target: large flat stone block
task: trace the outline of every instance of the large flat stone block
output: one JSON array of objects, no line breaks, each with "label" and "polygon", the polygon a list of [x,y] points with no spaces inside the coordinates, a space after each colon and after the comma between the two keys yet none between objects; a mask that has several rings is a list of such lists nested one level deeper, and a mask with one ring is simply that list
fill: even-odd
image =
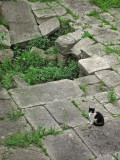
[{"label": "large flat stone block", "polygon": [[81,95],[80,89],[79,88],[73,81],[69,80],[59,80],[61,81],[56,81],[43,84],[32,86],[16,89],[9,90],[12,95],[13,98],[17,104],[20,108],[27,108],[36,105],[45,104],[49,102],[60,100],[69,99],[77,97]]},{"label": "large flat stone block", "polygon": [[48,112],[43,106],[40,106],[36,107],[35,105],[35,107],[28,109],[25,110],[26,112],[25,116],[27,120],[28,122],[29,120],[29,122],[34,129],[36,129],[40,126],[42,126],[48,130],[48,129],[53,128],[60,130],[61,130],[59,126],[56,122]]},{"label": "large flat stone block", "polygon": [[114,87],[120,84],[120,75],[113,71],[109,70],[105,70],[97,72],[94,74],[101,80],[109,87]]},{"label": "large flat stone block", "polygon": [[102,58],[98,57],[94,56],[96,57],[86,58],[88,59],[82,59],[78,61],[78,65],[80,69],[80,72],[84,73],[86,75],[93,74],[98,71],[108,69],[110,69],[110,67],[107,62],[105,62]]},{"label": "large flat stone block", "polygon": [[2,49],[4,50],[0,50],[0,62],[3,62],[6,57],[10,57],[8,58],[12,59],[14,55],[12,50],[10,49]]},{"label": "large flat stone block", "polygon": [[67,126],[71,127],[74,127],[79,125],[86,124],[88,122],[87,119],[86,119],[82,116],[82,112],[72,104],[71,100],[63,100],[65,101],[60,101],[47,104],[46,107],[52,115],[56,120],[58,122],[63,126],[64,122]]},{"label": "large flat stone block", "polygon": [[7,92],[7,90],[3,88],[0,88],[0,100],[3,100],[10,99],[10,97]]},{"label": "large flat stone block", "polygon": [[75,133],[73,130],[66,130],[68,131],[64,131],[64,133],[56,136],[49,136],[45,137],[45,141],[44,142],[45,146],[47,149],[49,155],[51,159],[58,160],[87,160],[91,157],[92,158],[94,158],[94,156],[91,152],[82,141]]},{"label": "large flat stone block", "polygon": [[105,125],[101,127],[91,126],[89,126],[87,125],[82,128],[79,127],[75,129],[77,133],[87,145],[93,152],[95,154],[98,156],[101,155],[106,155],[111,153],[111,154],[115,152],[120,151],[120,122],[119,120],[116,120],[112,121],[105,123]]},{"label": "large flat stone block", "polygon": [[98,99],[96,100],[100,102],[98,103],[104,104],[109,103],[108,94],[107,92],[101,92],[103,93],[98,93],[94,95],[95,99]]},{"label": "large flat stone block", "polygon": [[[0,25],[0,43],[2,43],[9,47],[11,46],[10,41],[10,37],[8,29],[6,28],[2,25]],[[3,38],[4,37],[2,41],[1,36],[1,34]]]},{"label": "large flat stone block", "polygon": [[119,84],[116,88],[115,86],[115,92],[119,98],[120,96],[120,86]]}]

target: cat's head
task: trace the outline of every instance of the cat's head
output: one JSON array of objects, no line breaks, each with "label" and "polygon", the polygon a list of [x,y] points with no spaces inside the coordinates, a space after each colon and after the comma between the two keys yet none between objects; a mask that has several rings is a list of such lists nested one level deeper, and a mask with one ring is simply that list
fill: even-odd
[{"label": "cat's head", "polygon": [[90,108],[89,106],[89,113],[94,113],[95,112],[95,108]]}]

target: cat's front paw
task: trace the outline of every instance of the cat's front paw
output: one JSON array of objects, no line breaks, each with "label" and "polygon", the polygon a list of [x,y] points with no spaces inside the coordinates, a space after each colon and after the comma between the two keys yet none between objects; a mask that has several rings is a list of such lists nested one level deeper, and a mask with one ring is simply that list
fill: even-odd
[{"label": "cat's front paw", "polygon": [[91,125],[94,123],[90,122]]}]

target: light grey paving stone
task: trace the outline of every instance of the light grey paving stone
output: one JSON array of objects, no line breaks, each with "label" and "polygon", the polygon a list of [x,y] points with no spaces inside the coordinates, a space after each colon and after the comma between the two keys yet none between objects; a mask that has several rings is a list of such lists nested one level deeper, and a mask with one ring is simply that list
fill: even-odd
[{"label": "light grey paving stone", "polygon": [[16,120],[12,120],[5,118],[5,120],[1,120],[0,123],[0,141],[3,141],[5,137],[7,137],[13,133],[21,132],[25,132],[26,130],[30,130],[31,129],[30,125],[26,122],[25,118],[23,116],[21,117],[20,118]]},{"label": "light grey paving stone", "polygon": [[33,11],[42,9],[46,8],[45,9],[49,8],[48,4],[47,6],[45,2],[41,2],[41,4],[38,0],[38,2],[30,3],[31,5],[32,10],[35,10]]},{"label": "light grey paving stone", "polygon": [[64,131],[64,133],[59,135],[53,136],[49,136],[45,137],[44,143],[46,148],[47,148],[48,153],[51,159],[58,160],[84,160],[82,159],[87,160],[91,157],[92,158],[94,158],[94,156],[91,152],[81,140],[75,133],[73,130],[66,130],[68,131]]},{"label": "light grey paving stone", "polygon": [[60,6],[56,6],[53,8],[54,12],[58,15],[56,16],[62,16],[66,14],[66,9]]},{"label": "light grey paving stone", "polygon": [[79,108],[83,111],[88,114],[89,110],[89,107],[94,108],[95,108],[96,111],[98,111],[103,114],[105,121],[106,122],[112,119],[113,119],[113,118],[109,112],[92,96],[88,96],[86,97],[82,97],[78,99],[79,98],[75,98],[76,103],[77,103]]},{"label": "light grey paving stone", "polygon": [[10,95],[9,97],[7,90],[4,88],[0,88],[0,100],[5,100],[6,98],[6,100],[10,99]]},{"label": "light grey paving stone", "polygon": [[26,111],[25,116],[27,120],[31,125],[34,129],[36,129],[40,126],[42,126],[48,130],[48,129],[53,128],[60,130],[61,130],[61,129],[54,119],[52,117],[48,112],[43,106],[34,106],[33,108],[27,109],[26,108],[25,113]]},{"label": "light grey paving stone", "polygon": [[66,19],[70,19],[68,20],[74,21],[74,20],[71,14],[66,14],[61,17],[61,18]]},{"label": "light grey paving stone", "polygon": [[10,157],[9,155],[9,160],[50,160],[49,157],[45,156],[43,152],[39,149],[34,148],[36,147],[30,147],[32,148],[29,148],[25,149],[27,148],[21,149],[13,149],[11,152]]},{"label": "light grey paving stone", "polygon": [[120,65],[113,65],[112,68],[114,71],[120,75]]},{"label": "light grey paving stone", "polygon": [[95,39],[99,42],[110,43],[111,41],[115,43],[117,43],[120,36],[120,33],[118,31],[114,31],[110,29],[109,29],[106,27],[101,28],[96,26],[95,26],[90,29],[86,29],[86,31],[87,31],[91,34],[93,34]]},{"label": "light grey paving stone", "polygon": [[109,103],[108,94],[108,92],[101,92],[103,93],[98,93],[94,95],[95,99],[96,99],[102,104]]},{"label": "light grey paving stone", "polygon": [[82,57],[81,56],[81,50],[83,47],[87,47],[93,44],[94,42],[94,41],[87,37],[85,38],[84,38],[77,42],[71,49],[71,54],[74,56],[78,59],[84,58]]},{"label": "light grey paving stone", "polygon": [[52,18],[37,18],[36,16],[36,21],[38,25],[42,24],[42,23],[46,22]]},{"label": "light grey paving stone", "polygon": [[23,79],[18,76],[14,75],[13,78],[16,86],[20,88],[22,87],[29,86],[29,84],[23,80]]},{"label": "light grey paving stone", "polygon": [[85,124],[89,121],[83,117],[81,111],[72,104],[74,103],[70,102],[73,100],[63,100],[65,101],[60,101],[47,104],[46,107],[52,115],[56,120],[58,122],[64,127],[63,125],[64,123],[68,126],[70,127],[74,127],[80,125]]},{"label": "light grey paving stone", "polygon": [[44,19],[48,18],[52,18],[56,16],[56,14],[53,10],[49,9],[45,9],[43,10],[37,10],[33,11],[33,12],[37,18],[41,18]]},{"label": "light grey paving stone", "polygon": [[0,147],[0,160],[3,160],[3,158],[8,151],[7,147],[1,146]]},{"label": "light grey paving stone", "polygon": [[94,95],[98,93],[101,93],[103,91],[100,89],[100,85],[98,84],[92,84],[94,85],[89,85],[86,87],[87,89],[86,93],[87,91],[87,96],[90,95]]},{"label": "light grey paving stone", "polygon": [[59,30],[60,26],[60,24],[59,20],[55,17],[53,18],[52,18],[46,22],[43,23],[39,25],[39,29],[42,35],[42,36],[46,36],[50,35],[54,33],[58,30]]},{"label": "light grey paving stone", "polygon": [[109,70],[101,70],[103,71],[99,71],[94,74],[101,80],[109,87],[114,87],[118,85],[119,83],[120,85],[120,75],[113,71]]},{"label": "light grey paving stone", "polygon": [[120,96],[120,86],[119,84],[116,88],[115,86],[115,92],[119,98]]},{"label": "light grey paving stone", "polygon": [[100,156],[95,160],[115,160],[117,159],[113,157],[113,155],[117,156],[118,153],[118,159],[120,159],[120,152],[116,152],[114,153],[110,155],[110,154],[102,156]]},{"label": "light grey paving stone", "polygon": [[38,53],[42,58],[46,58],[46,54],[45,54],[44,50],[34,47],[33,48],[32,46],[31,51],[34,51]]},{"label": "light grey paving stone", "polygon": [[117,55],[113,54],[109,54],[111,55],[106,55],[102,56],[102,59],[106,61],[111,67],[116,66],[117,62],[118,64]]},{"label": "light grey paving stone", "polygon": [[74,42],[79,42],[77,41],[81,40],[83,32],[82,29],[83,28],[79,29],[71,33],[68,33],[68,36],[69,34],[72,38],[73,36],[73,39],[76,41]]},{"label": "light grey paving stone", "polygon": [[105,61],[101,58],[97,56],[93,57],[91,57],[86,59],[82,59],[78,61],[78,65],[80,69],[80,72],[84,73],[86,75],[93,74],[98,71],[108,69],[110,69],[110,67],[106,61]]},{"label": "light grey paving stone", "polygon": [[74,81],[68,80],[59,80],[61,81],[56,81],[43,84],[21,88],[13,89],[9,90],[9,92],[13,95],[11,95],[16,103],[20,108],[27,108],[36,105],[46,104],[46,103],[59,100],[69,99],[81,96],[82,94],[79,88],[75,83]]},{"label": "light grey paving stone", "polygon": [[88,125],[80,127],[75,128],[75,130],[77,133],[87,145],[91,150],[95,154],[98,156],[100,155],[104,155],[111,154],[115,152],[120,151],[120,144],[119,146],[120,140],[120,123],[119,119],[117,120],[111,121],[104,124],[106,125],[99,127],[93,126]]},{"label": "light grey paving stone", "polygon": [[12,103],[10,100],[8,100],[2,99],[4,100],[0,100],[0,116],[7,116],[8,111],[9,111],[13,108]]},{"label": "light grey paving stone", "polygon": [[114,21],[114,16],[113,16],[106,12],[102,12],[104,13],[100,13],[101,17],[106,19],[106,20],[111,22]]},{"label": "light grey paving stone", "polygon": [[75,79],[74,80],[78,85],[83,84],[90,85],[95,84],[100,82],[100,80],[94,75],[89,75],[87,76]]},{"label": "light grey paving stone", "polygon": [[101,55],[105,54],[105,48],[102,44],[98,43],[96,44],[95,44],[88,46],[83,46],[81,50],[81,57],[83,58],[87,58],[91,57],[95,55],[97,56],[101,56]]},{"label": "light grey paving stone", "polygon": [[120,114],[120,100],[117,100],[111,103],[106,104],[104,105],[107,110],[111,113],[115,115],[116,115]]},{"label": "light grey paving stone", "polygon": [[10,49],[2,49],[4,50],[0,50],[0,62],[2,63],[6,57],[9,57],[10,59],[14,59],[13,58],[14,55],[12,50]]},{"label": "light grey paving stone", "polygon": [[[8,46],[9,48],[11,46],[10,41],[10,37],[8,29],[2,25],[0,25],[0,43],[2,43]],[[2,40],[1,34],[4,38]]]}]

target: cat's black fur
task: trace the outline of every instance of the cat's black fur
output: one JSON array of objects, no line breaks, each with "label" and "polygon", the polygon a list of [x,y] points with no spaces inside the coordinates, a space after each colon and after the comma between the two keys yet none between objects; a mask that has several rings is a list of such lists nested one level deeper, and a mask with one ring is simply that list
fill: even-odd
[{"label": "cat's black fur", "polygon": [[89,108],[89,113],[95,114],[95,116],[93,117],[95,121],[94,122],[93,124],[96,126],[103,126],[104,124],[104,119],[103,115],[99,112],[95,112],[95,109],[93,108]]}]

